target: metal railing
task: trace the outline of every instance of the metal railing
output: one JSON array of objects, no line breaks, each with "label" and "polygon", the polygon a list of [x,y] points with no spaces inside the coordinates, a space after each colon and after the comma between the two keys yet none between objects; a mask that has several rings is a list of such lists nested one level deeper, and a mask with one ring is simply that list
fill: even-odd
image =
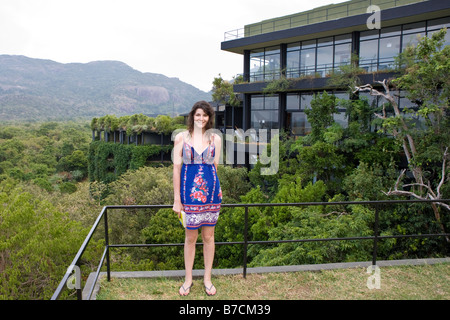
[{"label": "metal railing", "polygon": [[[247,268],[247,250],[249,244],[273,244],[282,243],[305,242],[346,241],[365,240],[373,240],[372,255],[372,265],[376,265],[377,257],[377,247],[379,239],[400,238],[441,237],[449,237],[450,233],[420,234],[399,235],[379,236],[379,211],[381,206],[393,204],[432,203],[440,202],[443,203],[450,203],[449,199],[445,200],[402,200],[380,201],[355,201],[333,202],[314,202],[292,203],[268,203],[246,204],[222,204],[222,207],[244,208],[244,228],[243,241],[225,242],[216,242],[215,245],[243,245],[243,277],[246,278]],[[248,239],[248,218],[249,208],[254,207],[280,207],[330,206],[334,205],[369,205],[374,207],[375,211],[373,236],[350,237],[336,238],[324,238],[281,240],[253,241]],[[94,280],[85,299],[91,299],[92,295],[102,267],[106,260],[106,270],[107,279],[109,282],[111,278],[110,257],[110,248],[137,247],[153,247],[176,246],[184,246],[184,243],[160,244],[109,244],[108,217],[108,212],[111,210],[124,209],[128,210],[133,209],[157,209],[172,208],[172,205],[112,205],[103,207],[103,208],[72,262],[53,295],[51,300],[57,300],[66,286],[74,268],[80,264],[80,260],[88,245],[94,233],[103,220],[105,232],[104,237],[105,243],[105,247],[96,272]],[[82,288],[76,288],[78,300],[82,300]],[[202,245],[202,243],[197,243],[197,245]]]}]

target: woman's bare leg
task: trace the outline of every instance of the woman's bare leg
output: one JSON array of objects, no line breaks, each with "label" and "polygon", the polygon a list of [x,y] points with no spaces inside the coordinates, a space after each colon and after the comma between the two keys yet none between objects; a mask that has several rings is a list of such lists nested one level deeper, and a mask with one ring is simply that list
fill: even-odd
[{"label": "woman's bare leg", "polygon": [[215,227],[202,227],[202,233],[201,231],[203,243],[204,265],[205,269],[204,274],[204,284],[206,288],[208,294],[215,295],[216,290],[212,284],[211,279],[212,267],[214,258],[215,250],[215,246],[214,233]]},{"label": "woman's bare leg", "polygon": [[186,295],[191,291],[187,289],[192,285],[193,277],[192,273],[195,255],[197,238],[198,238],[198,230],[192,230],[186,229],[185,232],[184,258],[185,262],[185,281],[182,289],[181,287],[179,291],[181,295]]}]

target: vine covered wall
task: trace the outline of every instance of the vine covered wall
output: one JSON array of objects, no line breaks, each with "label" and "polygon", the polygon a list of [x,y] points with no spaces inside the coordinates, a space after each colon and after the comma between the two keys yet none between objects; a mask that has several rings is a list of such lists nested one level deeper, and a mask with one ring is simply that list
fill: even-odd
[{"label": "vine covered wall", "polygon": [[[100,118],[94,118],[91,122],[91,128],[93,131],[93,141],[90,145],[88,159],[88,171],[89,181],[93,182],[96,181],[106,183],[114,181],[120,176],[128,170],[136,170],[144,166],[149,166],[160,165],[166,161],[171,161],[171,156],[172,144],[167,144],[168,136],[170,133],[177,129],[185,128],[183,117],[177,117],[173,118],[164,115],[160,115],[154,118],[141,114],[137,114],[132,116],[125,116],[117,118],[115,115],[107,115]],[[116,133],[122,132],[127,134],[123,138],[116,141],[122,143],[112,143],[113,138],[106,138],[101,142],[101,132],[108,133],[108,137],[111,135],[116,138]],[[151,135],[161,135],[161,143],[155,144]],[[123,143],[129,137],[134,137],[136,144]],[[138,138],[138,136],[143,137],[145,132],[147,138]],[[99,137],[94,137],[96,131]],[[136,143],[139,139],[140,144]]]},{"label": "vine covered wall", "polygon": [[121,175],[128,170],[135,170],[141,167],[154,165],[156,164],[161,165],[161,158],[166,161],[170,159],[171,152],[173,145],[142,145],[138,146],[112,143],[106,143],[102,141],[95,141],[90,144],[88,159],[88,173],[90,182],[97,181],[107,183],[114,181]]}]

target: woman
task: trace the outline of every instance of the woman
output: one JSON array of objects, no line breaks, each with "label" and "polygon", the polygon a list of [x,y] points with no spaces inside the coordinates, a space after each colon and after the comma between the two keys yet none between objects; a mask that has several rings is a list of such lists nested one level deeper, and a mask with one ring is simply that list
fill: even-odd
[{"label": "woman", "polygon": [[211,281],[211,274],[215,248],[214,237],[214,228],[218,218],[222,199],[222,194],[217,173],[217,166],[219,162],[221,146],[221,136],[212,133],[214,114],[213,108],[205,101],[196,102],[188,116],[188,130],[180,133],[175,137],[173,163],[174,161],[173,174],[174,200],[173,210],[180,216],[182,209],[186,214],[186,221],[184,255],[186,272],[184,284],[179,288],[179,294],[185,296],[189,294],[192,284],[192,274],[198,231],[200,227],[203,243],[204,265],[205,266],[204,279],[205,291],[207,295],[216,295],[216,289]]}]

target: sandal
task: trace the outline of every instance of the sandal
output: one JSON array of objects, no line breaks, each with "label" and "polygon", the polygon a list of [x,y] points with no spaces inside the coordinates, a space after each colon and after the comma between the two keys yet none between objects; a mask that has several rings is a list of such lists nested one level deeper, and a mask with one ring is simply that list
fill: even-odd
[{"label": "sandal", "polygon": [[[181,286],[179,292],[180,296],[188,296],[190,294],[190,290],[193,285],[193,281],[189,287],[185,289],[184,286],[184,284]],[[184,294],[180,293],[181,288],[182,290],[183,288]],[[186,293],[189,289],[189,291],[186,295]]]},{"label": "sandal", "polygon": [[208,293],[208,291],[211,292],[211,289],[214,287],[215,288],[213,284],[212,283],[209,289],[205,284],[205,293],[209,296],[213,296],[217,293],[217,289],[214,293]]}]

